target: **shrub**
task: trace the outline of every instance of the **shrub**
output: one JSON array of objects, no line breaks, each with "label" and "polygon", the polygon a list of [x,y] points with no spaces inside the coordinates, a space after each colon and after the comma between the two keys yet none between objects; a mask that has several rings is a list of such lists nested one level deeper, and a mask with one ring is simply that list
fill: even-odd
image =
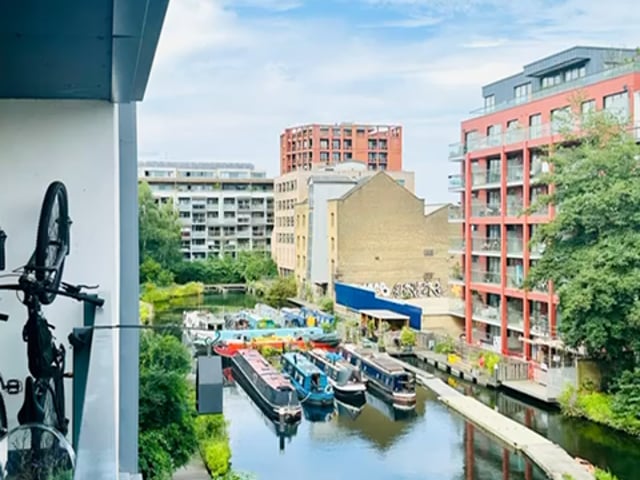
[{"label": "shrub", "polygon": [[416,335],[414,331],[406,326],[402,328],[400,335],[400,342],[402,346],[408,346],[413,347],[416,343]]},{"label": "shrub", "polygon": [[456,352],[456,341],[452,338],[447,336],[442,340],[435,345],[434,350],[437,353],[444,354],[448,354]]},{"label": "shrub", "polygon": [[329,297],[323,297],[318,300],[318,305],[321,311],[332,314],[334,313],[334,304],[333,300]]}]

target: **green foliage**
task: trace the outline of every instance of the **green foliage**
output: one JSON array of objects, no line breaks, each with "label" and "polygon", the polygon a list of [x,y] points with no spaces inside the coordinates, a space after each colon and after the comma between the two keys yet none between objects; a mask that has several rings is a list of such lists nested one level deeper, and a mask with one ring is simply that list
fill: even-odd
[{"label": "green foliage", "polygon": [[595,479],[598,480],[618,480],[618,477],[608,471],[603,470],[596,467],[595,472]]},{"label": "green foliage", "polygon": [[139,317],[142,324],[149,324],[153,317],[153,306],[147,302],[139,301]]},{"label": "green foliage", "polygon": [[434,349],[435,353],[444,354],[448,354],[456,352],[456,341],[448,336],[435,344]]},{"label": "green foliage", "polygon": [[322,297],[318,300],[317,304],[321,311],[332,314],[334,313],[334,303],[332,298],[328,297]]},{"label": "green foliage", "polygon": [[625,371],[620,377],[613,399],[612,408],[618,418],[623,419],[630,425],[636,425],[640,435],[640,368],[636,368],[635,371]]},{"label": "green foliage", "polygon": [[574,386],[568,386],[558,398],[562,411],[566,416],[580,417],[588,419],[594,422],[602,424],[618,430],[624,431],[632,435],[640,436],[640,419],[635,411],[635,416],[623,407],[616,406],[617,399],[612,395],[607,394],[600,392],[592,392],[578,391]]},{"label": "green foliage", "polygon": [[141,293],[141,300],[155,306],[153,307],[160,310],[173,300],[188,297],[193,297],[202,295],[204,292],[204,285],[199,283],[192,282],[182,285],[173,285],[169,287],[165,287],[161,288],[152,283],[147,283],[143,285]]},{"label": "green foliage", "polygon": [[174,267],[175,278],[178,283],[194,282],[201,282],[207,284],[230,283],[249,283],[263,279],[274,278],[277,274],[277,268],[275,263],[268,253],[257,251],[244,251],[238,253],[235,259],[230,256],[216,257],[210,257],[205,260],[193,261],[182,261]]},{"label": "green foliage", "polygon": [[530,208],[535,211],[542,205],[554,205],[560,209],[553,221],[537,229],[532,244],[544,244],[545,248],[541,259],[531,270],[525,285],[528,289],[542,282],[552,281],[559,296],[562,316],[559,331],[564,342],[572,347],[585,346],[590,356],[601,361],[610,378],[616,379],[624,370],[632,370],[638,361],[634,353],[640,352],[640,298],[637,293],[640,282],[640,169],[638,163],[640,148],[620,123],[608,116],[599,113],[584,121],[582,128],[584,135],[579,138],[567,137],[571,142],[559,147],[548,156],[552,172],[543,176],[542,183],[556,187],[551,194],[542,197]]},{"label": "green foliage", "polygon": [[401,331],[400,336],[400,344],[403,346],[411,346],[409,347],[415,346],[416,342],[416,334],[410,327],[404,326]]},{"label": "green foliage", "polygon": [[138,191],[139,213],[139,239],[141,274],[141,281],[167,282],[169,274],[166,270],[170,270],[182,260],[181,250],[181,228],[178,216],[172,204],[157,205],[148,183],[140,182]]},{"label": "green foliage", "polygon": [[186,375],[190,371],[191,363],[189,351],[176,338],[149,332],[142,332],[140,344],[139,452],[139,465],[145,479],[159,480],[169,479],[174,471],[188,462],[197,446],[193,404]]},{"label": "green foliage", "polygon": [[264,298],[265,303],[275,308],[281,308],[287,304],[287,299],[295,297],[297,293],[297,287],[295,279],[293,276],[287,276],[285,277],[280,277],[273,281],[266,292]]}]

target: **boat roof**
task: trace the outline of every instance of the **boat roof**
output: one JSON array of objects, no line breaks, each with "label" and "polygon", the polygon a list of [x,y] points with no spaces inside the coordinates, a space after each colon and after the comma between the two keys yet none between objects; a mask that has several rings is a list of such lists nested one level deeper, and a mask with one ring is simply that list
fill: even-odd
[{"label": "boat roof", "polygon": [[288,352],[283,355],[283,359],[289,363],[295,366],[300,370],[307,374],[322,373],[322,371],[304,355],[293,352]]},{"label": "boat roof", "polygon": [[293,389],[292,385],[286,377],[269,364],[260,353],[252,349],[242,349],[237,351],[263,379],[272,387],[276,389]]},{"label": "boat roof", "polygon": [[387,371],[391,373],[407,373],[401,365],[392,358],[385,354],[377,354],[370,350],[364,349],[349,345],[350,346],[345,346],[345,348],[368,360],[373,362]]}]

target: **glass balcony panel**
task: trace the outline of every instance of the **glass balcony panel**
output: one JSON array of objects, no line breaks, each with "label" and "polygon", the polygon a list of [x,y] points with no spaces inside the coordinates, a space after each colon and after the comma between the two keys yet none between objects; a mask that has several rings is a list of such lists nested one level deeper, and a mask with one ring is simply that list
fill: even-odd
[{"label": "glass balcony panel", "polygon": [[499,271],[474,270],[472,273],[472,281],[477,283],[494,284],[500,284],[501,280],[501,276]]},{"label": "glass balcony panel", "polygon": [[507,237],[507,253],[514,255],[523,255],[523,239],[518,237]]},{"label": "glass balcony panel", "polygon": [[498,237],[476,237],[472,239],[472,250],[475,252],[484,252],[491,253],[500,254],[501,250],[501,239]]},{"label": "glass balcony panel", "polygon": [[500,324],[500,305],[488,305],[479,300],[474,300],[473,305],[473,317],[488,322],[496,324]]},{"label": "glass balcony panel", "polygon": [[499,203],[494,203],[472,202],[472,217],[497,217],[501,215],[501,209]]}]

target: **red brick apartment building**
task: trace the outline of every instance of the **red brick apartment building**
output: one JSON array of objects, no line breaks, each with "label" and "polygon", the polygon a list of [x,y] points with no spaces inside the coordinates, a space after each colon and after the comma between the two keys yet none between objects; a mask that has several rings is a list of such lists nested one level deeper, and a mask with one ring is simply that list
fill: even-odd
[{"label": "red brick apartment building", "polygon": [[522,72],[483,87],[484,106],[461,123],[461,142],[450,146],[449,160],[459,167],[459,173],[449,177],[449,190],[461,193],[461,214],[450,220],[460,224],[460,236],[453,239],[450,252],[461,256],[460,271],[452,275],[452,290],[459,291],[460,299],[452,311],[464,320],[466,338],[469,343],[480,343],[499,352],[541,361],[543,348],[537,346],[554,338],[560,321],[553,285],[540,285],[531,291],[524,291],[522,285],[530,267],[541,257],[541,247],[529,244],[536,228],[554,218],[554,208],[544,209],[528,215],[521,214],[537,197],[545,192],[545,187],[536,184],[536,178],[548,168],[540,153],[540,147],[559,141],[558,130],[573,107],[584,113],[603,109],[628,117],[636,133],[640,131],[640,65],[635,50],[585,47],[575,47],[524,66]]},{"label": "red brick apartment building", "polygon": [[342,123],[331,125],[313,124],[288,128],[281,134],[280,141],[281,162],[280,169],[280,175],[296,170],[310,170],[312,165],[334,165],[342,162],[357,161],[366,162],[370,170],[383,170],[398,171],[402,170],[402,127],[391,125],[371,125]]}]

